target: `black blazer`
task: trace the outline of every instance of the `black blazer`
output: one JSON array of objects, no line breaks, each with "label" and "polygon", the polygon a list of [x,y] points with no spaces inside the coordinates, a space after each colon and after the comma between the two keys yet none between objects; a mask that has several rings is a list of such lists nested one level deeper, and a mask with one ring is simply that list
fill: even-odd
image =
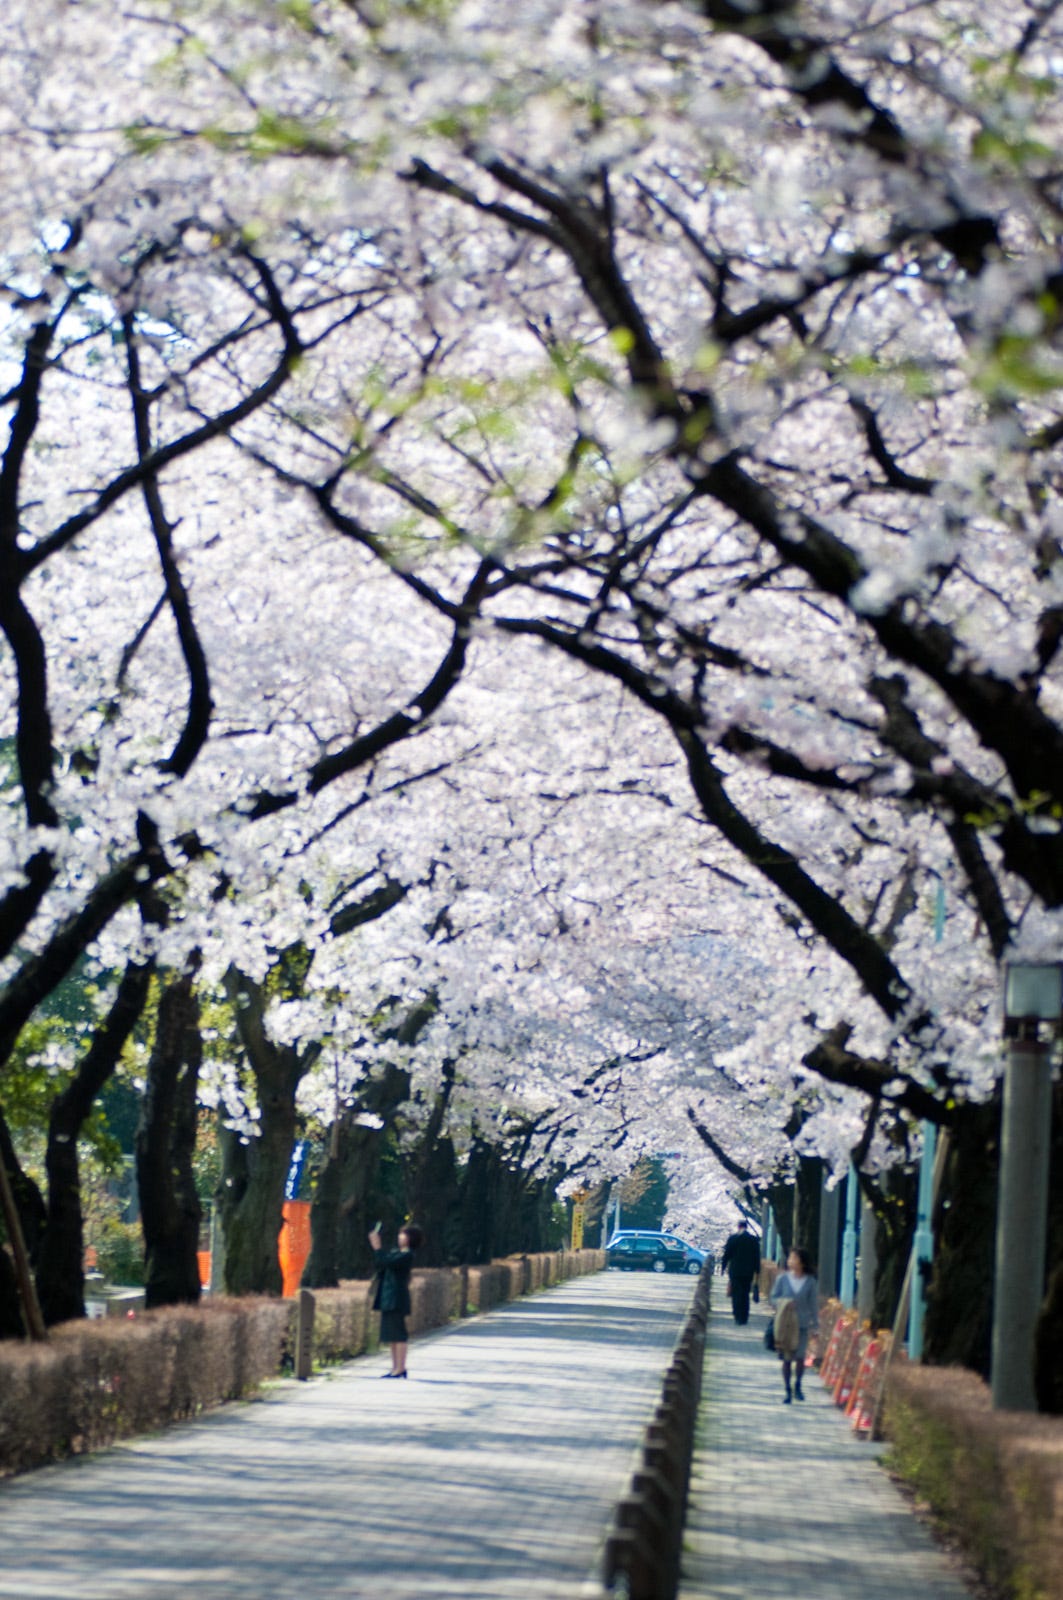
[{"label": "black blazer", "polygon": [[397,1249],[389,1252],[375,1251],[377,1277],[372,1306],[372,1310],[398,1312],[407,1315],[411,1310],[409,1282],[413,1264],[413,1253],[410,1249],[402,1250]]},{"label": "black blazer", "polygon": [[727,1241],[722,1257],[721,1270],[729,1273],[732,1278],[751,1279],[758,1273],[760,1265],[760,1250],[758,1241],[751,1235],[745,1232],[736,1232]]}]

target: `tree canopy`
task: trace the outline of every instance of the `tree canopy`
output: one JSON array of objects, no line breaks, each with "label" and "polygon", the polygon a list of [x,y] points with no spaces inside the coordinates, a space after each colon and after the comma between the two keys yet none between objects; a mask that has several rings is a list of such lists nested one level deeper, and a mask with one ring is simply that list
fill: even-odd
[{"label": "tree canopy", "polygon": [[[305,1106],[333,1106],[401,1056],[430,1105],[446,1068],[454,1127],[530,1118],[532,1143],[580,1182],[666,1151],[688,1153],[670,1202],[701,1215],[729,1183],[696,1130],[764,1182],[802,1153],[878,1166],[918,1148],[918,1125],[990,1096],[999,1070],[996,968],[1007,950],[1058,954],[1063,881],[1060,168],[1059,4],[536,0],[520,9],[420,0],[170,0],[147,8],[14,0],[1,20],[3,231],[0,393],[9,424],[0,472],[0,668],[4,681],[1,1055],[84,954],[112,976],[149,962],[218,989],[234,969],[255,984],[297,943],[312,955],[305,986],[268,1012],[278,1044],[328,1043],[299,1088]],[[412,1045],[370,1021],[431,996],[433,1015]],[[360,918],[366,896],[394,893],[385,916]]]}]

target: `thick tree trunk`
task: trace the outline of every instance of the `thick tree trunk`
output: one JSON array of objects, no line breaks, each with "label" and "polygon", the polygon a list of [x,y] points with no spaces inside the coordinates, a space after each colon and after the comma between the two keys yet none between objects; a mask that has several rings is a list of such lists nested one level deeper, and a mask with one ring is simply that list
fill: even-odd
[{"label": "thick tree trunk", "polygon": [[405,1167],[406,1208],[409,1216],[425,1230],[425,1240],[418,1258],[424,1266],[442,1266],[448,1259],[448,1240],[456,1231],[452,1214],[457,1212],[459,1204],[456,1162],[452,1141],[441,1134],[455,1083],[454,1065],[448,1062],[443,1065],[441,1083],[423,1134]]},{"label": "thick tree trunk", "polygon": [[821,1160],[802,1156],[798,1156],[793,1218],[793,1244],[808,1251],[815,1266],[819,1246],[820,1218],[823,1184],[823,1164]]},{"label": "thick tree trunk", "polygon": [[[311,1213],[312,1248],[303,1277],[304,1285],[311,1288],[335,1287],[341,1278],[369,1276],[373,1258],[366,1237],[373,1222],[380,1220],[392,1225],[404,1219],[388,1217],[376,1187],[390,1123],[401,1105],[409,1098],[410,1074],[391,1063],[378,1079],[370,1079],[364,1086],[357,1102],[333,1128],[330,1146],[318,1178]],[[380,1128],[361,1125],[356,1118],[366,1112],[383,1123]],[[379,1214],[367,1215],[375,1204]]]},{"label": "thick tree trunk", "polygon": [[196,1191],[192,1163],[196,1134],[196,1100],[201,1054],[198,1005],[192,972],[187,972],[165,989],[159,1004],[155,1044],[149,1064],[144,1102],[136,1139],[136,1168],[146,1251],[145,1297],[147,1306],[197,1302],[201,1295],[197,1255],[201,1209]]},{"label": "thick tree trunk", "polygon": [[461,1211],[459,1170],[453,1144],[449,1137],[436,1137],[429,1148],[420,1150],[414,1179],[409,1188],[408,1214],[425,1229],[425,1241],[418,1257],[419,1263],[428,1266],[439,1266],[461,1262]]},{"label": "thick tree trunk", "polygon": [[18,1159],[6,1120],[0,1110],[0,1159],[4,1164],[19,1217],[24,1242],[31,1263],[35,1264],[46,1221],[47,1208],[41,1191],[34,1181],[23,1169]]},{"label": "thick tree trunk", "polygon": [[950,1133],[949,1152],[934,1221],[934,1261],[928,1289],[924,1336],[924,1359],[933,1364],[957,1364],[971,1368],[988,1378],[990,1365],[995,1232],[999,1156],[1000,1103],[997,1099],[983,1106],[959,1106]]},{"label": "thick tree trunk", "polygon": [[217,1193],[217,1218],[221,1231],[222,1280],[225,1293],[232,1295],[255,1293],[279,1295],[283,1289],[278,1250],[286,1176],[290,1166],[295,1133],[294,1100],[288,1118],[262,1118],[259,1135],[250,1141],[221,1124],[217,1134],[222,1162],[221,1183]]},{"label": "thick tree trunk", "polygon": [[493,1229],[492,1206],[493,1200],[489,1153],[485,1145],[477,1139],[471,1148],[465,1169],[461,1193],[461,1238],[465,1260],[470,1264],[486,1263],[491,1259],[494,1234]]},{"label": "thick tree trunk", "polygon": [[[46,1213],[44,1200],[37,1185],[23,1170],[17,1156],[6,1121],[0,1111],[0,1161],[3,1165],[28,1267],[34,1267],[44,1226]],[[26,1310],[19,1284],[19,1270],[13,1256],[5,1253],[3,1258],[10,1272],[0,1269],[0,1326],[10,1329],[24,1329],[26,1324]],[[0,1209],[0,1227],[3,1223],[3,1213]]]},{"label": "thick tree trunk", "polygon": [[1048,1292],[1039,1316],[1035,1332],[1035,1356],[1034,1385],[1039,1412],[1055,1415],[1063,1415],[1063,1300],[1063,1264],[1054,1269],[1048,1285]]},{"label": "thick tree trunk", "polygon": [[33,1341],[44,1341],[47,1335],[36,1292],[17,1208],[5,1165],[0,1161],[0,1211],[10,1255],[4,1254],[5,1265],[10,1258],[22,1324]]},{"label": "thick tree trunk", "polygon": [[537,1203],[533,1184],[515,1163],[509,1151],[476,1138],[472,1146],[461,1186],[460,1211],[464,1260],[475,1264],[528,1250],[535,1235],[534,1214]]},{"label": "thick tree trunk", "polygon": [[522,1181],[519,1209],[519,1231],[517,1241],[513,1248],[531,1254],[539,1252],[546,1248],[547,1221],[552,1203],[553,1189],[549,1181],[533,1176],[525,1176]]},{"label": "thick tree trunk", "polygon": [[5,1245],[0,1244],[0,1340],[11,1339],[22,1339],[26,1334],[17,1275],[12,1258]]},{"label": "thick tree trunk", "polygon": [[1038,1320],[1035,1336],[1034,1386],[1039,1408],[1042,1412],[1063,1416],[1063,1274],[1063,1079],[1055,1084],[1053,1095],[1053,1120],[1047,1254],[1048,1263],[1046,1296]]},{"label": "thick tree trunk", "polygon": [[77,1139],[97,1097],[114,1072],[124,1044],[144,1009],[153,968],[147,964],[127,966],[106,1021],[100,1026],[72,1081],[56,1098],[51,1108],[46,1155],[48,1190],[46,1217],[38,1254],[36,1275],[38,1294],[45,1322],[50,1325],[84,1316],[83,1226]]},{"label": "thick tree trunk", "polygon": [[272,1042],[265,1029],[265,990],[241,974],[230,972],[227,987],[235,1000],[238,1032],[254,1077],[259,1114],[258,1135],[248,1142],[224,1127],[220,1134],[223,1163],[221,1187],[218,1195],[219,1219],[223,1235],[224,1283],[226,1292],[235,1295],[251,1293],[281,1294],[282,1280],[278,1251],[285,1187],[296,1136],[296,1096],[300,1082],[320,1052],[316,1045],[302,1051]]},{"label": "thick tree trunk", "polygon": [[794,1242],[795,1189],[793,1184],[775,1181],[766,1189],[765,1194],[771,1205],[779,1238],[781,1255],[784,1262]]},{"label": "thick tree trunk", "polygon": [[[958,1107],[950,1132],[949,1152],[934,1221],[934,1261],[929,1283],[924,1334],[924,1359],[933,1364],[966,1366],[990,1378],[996,1221],[999,1176],[1000,1096],[985,1105]],[[1034,1388],[1042,1411],[1063,1411],[1063,1388],[1059,1376],[1059,1352],[1063,1345],[1063,1085],[1057,1085],[1054,1094],[1047,1260],[1048,1290],[1038,1323],[1034,1355]],[[1029,1263],[1030,1272],[1039,1271],[1039,1264]]]},{"label": "thick tree trunk", "polygon": [[918,1175],[902,1169],[887,1172],[881,1181],[873,1186],[870,1196],[877,1222],[875,1281],[872,1295],[870,1315],[875,1328],[891,1328],[896,1315],[914,1237],[918,1183]]},{"label": "thick tree trunk", "polygon": [[84,1317],[84,1249],[77,1138],[84,1119],[64,1092],[53,1105],[50,1117],[46,1155],[47,1189],[47,1218],[37,1265],[38,1295],[46,1324],[51,1325]]}]

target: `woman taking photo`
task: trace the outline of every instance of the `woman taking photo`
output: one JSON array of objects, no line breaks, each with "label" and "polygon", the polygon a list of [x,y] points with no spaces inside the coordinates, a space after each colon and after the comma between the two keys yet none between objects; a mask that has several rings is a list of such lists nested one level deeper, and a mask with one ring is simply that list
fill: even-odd
[{"label": "woman taking photo", "polygon": [[407,1378],[406,1363],[408,1336],[406,1317],[411,1309],[409,1282],[413,1264],[413,1254],[423,1241],[422,1230],[414,1224],[406,1224],[398,1233],[398,1248],[389,1252],[383,1252],[380,1233],[375,1229],[368,1234],[369,1244],[374,1252],[377,1277],[372,1309],[381,1312],[380,1341],[391,1345],[392,1370],[380,1376],[393,1379]]}]

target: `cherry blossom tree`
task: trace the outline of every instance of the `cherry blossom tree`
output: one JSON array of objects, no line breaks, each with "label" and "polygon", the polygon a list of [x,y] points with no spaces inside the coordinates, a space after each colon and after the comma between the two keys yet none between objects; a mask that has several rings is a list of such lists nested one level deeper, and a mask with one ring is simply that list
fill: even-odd
[{"label": "cherry blossom tree", "polygon": [[[26,713],[14,729],[27,814],[10,853],[10,949],[64,889],[78,933],[59,919],[0,1009],[10,1039],[71,949],[99,940],[120,967],[145,936],[128,918],[144,877],[180,881],[180,913],[146,940],[174,971],[197,949],[209,981],[236,965],[260,981],[290,919],[311,945],[326,926],[327,883],[353,882],[400,813],[387,868],[404,884],[424,879],[425,857],[447,864],[424,892],[418,951],[388,916],[407,998],[433,991],[440,1009],[411,1054],[427,1088],[455,1060],[463,1093],[552,1114],[596,1100],[573,1171],[708,1139],[742,1171],[768,1182],[800,1153],[873,1169],[915,1153],[919,1118],[955,1125],[996,1083],[996,965],[1007,950],[1058,951],[1060,900],[1059,211],[1056,5],[856,7],[847,2],[598,6],[543,0],[510,17],[477,3],[260,6],[208,0],[103,29],[98,6],[17,8],[5,28],[22,87],[8,103],[13,152],[58,147],[43,198],[24,159],[10,188],[12,317],[10,468],[12,551],[33,550],[4,628]],[[104,594],[127,620],[140,581],[139,625],[91,666],[72,650],[61,770],[29,709],[41,652],[27,597],[80,639],[103,639]],[[64,388],[61,418],[100,413],[99,363],[111,333],[109,409],[124,394],[131,442],[65,478],[51,463],[78,460],[67,427],[41,433],[35,373]],[[293,870],[318,835],[346,842],[301,901]],[[134,494],[167,597],[157,619],[131,519]],[[387,711],[414,696],[416,737],[385,759]],[[465,710],[437,715],[459,657],[480,676]],[[43,574],[60,556],[86,587],[43,599]],[[74,520],[47,509],[74,482],[83,497]],[[349,783],[371,755],[372,807]],[[326,947],[314,959],[314,985],[333,987]]]}]

